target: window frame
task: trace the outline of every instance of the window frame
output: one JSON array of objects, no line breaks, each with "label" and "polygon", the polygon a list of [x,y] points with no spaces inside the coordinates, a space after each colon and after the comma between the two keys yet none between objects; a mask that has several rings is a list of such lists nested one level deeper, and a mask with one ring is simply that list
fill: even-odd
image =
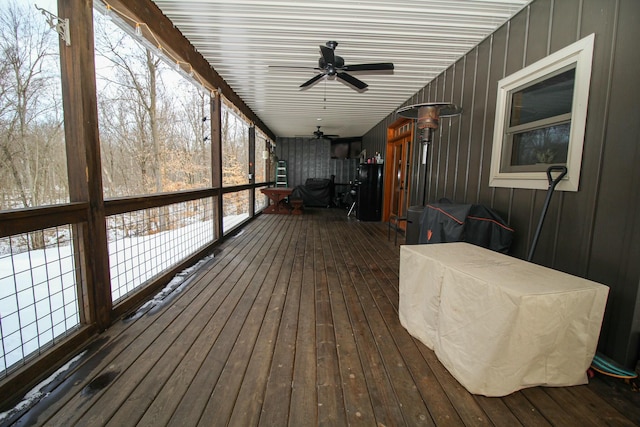
[{"label": "window frame", "polygon": [[550,119],[540,120],[536,128],[543,128],[567,122],[571,123],[566,165],[569,172],[555,189],[562,191],[578,191],[585,130],[595,34],[590,35],[502,79],[498,83],[494,132],[489,180],[489,187],[496,187],[538,189],[548,189],[548,181],[545,170],[534,170],[540,166],[511,166],[504,168],[505,163],[510,163],[512,137],[514,127],[510,127],[511,117],[511,102],[512,94],[569,69],[575,66],[575,78],[570,118],[555,116]]}]

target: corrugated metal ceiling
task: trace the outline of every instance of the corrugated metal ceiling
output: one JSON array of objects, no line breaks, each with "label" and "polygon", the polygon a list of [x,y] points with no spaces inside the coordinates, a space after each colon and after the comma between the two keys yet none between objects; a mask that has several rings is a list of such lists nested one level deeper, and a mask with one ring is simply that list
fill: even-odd
[{"label": "corrugated metal ceiling", "polygon": [[[531,0],[338,0],[284,0],[276,1],[254,0],[153,0],[163,12],[266,125],[278,136],[310,135],[321,124],[323,132],[348,137],[362,135],[526,5]],[[298,87],[314,76],[320,55],[319,46],[331,40],[339,43],[334,53],[344,58],[345,64],[392,62],[396,66],[393,72],[357,72],[349,73],[370,85],[365,92],[359,92],[337,80],[324,78],[304,91]],[[280,66],[307,67],[311,69],[284,68]]]}]

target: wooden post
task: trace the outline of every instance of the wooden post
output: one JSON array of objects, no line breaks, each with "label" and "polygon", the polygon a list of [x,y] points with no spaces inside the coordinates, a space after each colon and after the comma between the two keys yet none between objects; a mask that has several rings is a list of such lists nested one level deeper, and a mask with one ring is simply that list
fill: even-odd
[{"label": "wooden post", "polygon": [[[255,172],[255,164],[256,158],[255,154],[256,130],[255,126],[251,125],[249,128],[249,177],[250,175],[249,183],[253,185],[256,181]],[[249,215],[251,219],[255,214],[255,187],[249,191]]]},{"label": "wooden post", "polygon": [[214,212],[215,216],[214,225],[214,239],[220,239],[223,237],[223,207],[222,180],[222,133],[221,129],[222,121],[222,113],[221,115],[222,104],[221,95],[217,92],[211,101],[211,133],[212,187],[220,190],[214,200]]},{"label": "wooden post", "polygon": [[75,250],[78,256],[80,270],[79,293],[83,323],[95,323],[100,330],[104,330],[110,325],[112,304],[101,168],[94,55],[93,20],[93,4],[91,0],[58,0],[58,16],[70,19],[69,29],[71,38],[71,45],[67,47],[64,41],[60,40],[60,52],[65,135],[70,198],[71,202],[89,202],[88,223],[74,225]]}]

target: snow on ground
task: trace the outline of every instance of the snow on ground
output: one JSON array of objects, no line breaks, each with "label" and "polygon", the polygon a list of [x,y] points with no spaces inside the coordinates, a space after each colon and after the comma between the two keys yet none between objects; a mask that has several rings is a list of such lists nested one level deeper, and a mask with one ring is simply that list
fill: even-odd
[{"label": "snow on ground", "polygon": [[12,416],[29,408],[48,395],[50,391],[46,391],[47,387],[57,379],[64,374],[77,362],[83,357],[86,352],[82,352],[67,363],[46,379],[30,390],[16,406],[8,411],[0,413],[0,423],[1,423]]},{"label": "snow on ground", "polygon": [[[79,325],[78,303],[76,289],[76,267],[71,245],[11,254],[7,252],[0,257],[0,373],[4,372],[27,356],[52,343],[56,339]],[[112,282],[112,297],[114,301],[124,298],[142,284],[194,253],[213,239],[213,226],[210,221],[192,223],[182,228],[143,236],[125,237],[121,236],[109,243],[109,253]],[[180,285],[190,273],[181,272],[150,303],[156,305],[172,292],[181,290]],[[247,214],[228,216],[223,219],[223,230],[229,230],[248,218]],[[144,309],[151,309],[151,304]]]},{"label": "snow on ground", "polygon": [[[187,287],[190,282],[191,275],[205,264],[211,261],[214,257],[212,254],[202,259],[192,266],[177,273],[169,283],[149,301],[139,308],[134,315],[127,318],[129,320],[138,318],[147,312],[161,306],[166,303],[168,295],[175,296]],[[46,391],[47,387],[68,371],[77,362],[83,357],[86,351],[83,351],[59,369],[47,379],[43,381],[26,394],[20,402],[13,408],[6,412],[0,413],[0,423],[19,413],[32,407],[41,400],[47,397],[50,392]]]}]

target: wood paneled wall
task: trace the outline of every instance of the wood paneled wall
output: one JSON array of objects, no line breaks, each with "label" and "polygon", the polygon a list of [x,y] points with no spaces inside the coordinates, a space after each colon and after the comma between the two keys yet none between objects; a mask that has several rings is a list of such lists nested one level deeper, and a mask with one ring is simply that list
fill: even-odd
[{"label": "wood paneled wall", "polygon": [[[587,124],[579,191],[554,193],[534,258],[534,262],[607,284],[611,289],[599,346],[601,351],[632,368],[637,363],[640,340],[640,311],[638,293],[640,278],[640,105],[640,56],[636,47],[640,37],[640,3],[636,0],[536,0],[403,104],[439,101],[451,101],[463,107],[463,116],[442,119],[431,146],[426,192],[428,202],[444,197],[458,202],[483,203],[499,211],[517,231],[511,254],[521,258],[526,257],[546,195],[545,191],[488,187],[498,80],[592,33],[596,34]],[[391,114],[363,137],[363,147],[371,152],[384,151],[387,128],[398,116]],[[423,191],[422,180],[423,167],[416,163],[411,204],[421,204]]]}]

